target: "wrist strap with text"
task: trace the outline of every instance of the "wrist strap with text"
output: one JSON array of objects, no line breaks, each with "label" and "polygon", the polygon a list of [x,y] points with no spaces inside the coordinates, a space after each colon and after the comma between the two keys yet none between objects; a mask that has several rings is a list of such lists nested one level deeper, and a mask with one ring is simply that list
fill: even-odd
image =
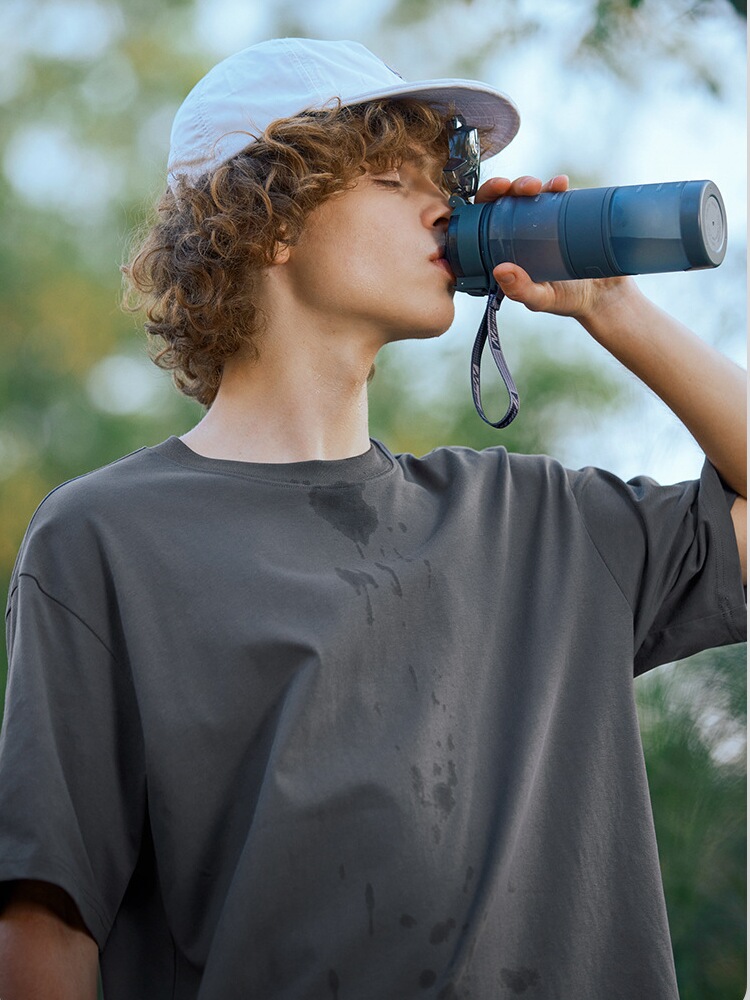
[{"label": "wrist strap with text", "polygon": [[[471,363],[471,381],[474,403],[479,416],[492,427],[503,428],[509,425],[517,415],[520,405],[518,392],[502,352],[497,329],[496,314],[505,295],[495,283],[490,293],[482,322],[479,328],[472,352]],[[484,346],[488,339],[491,352],[509,395],[509,404],[505,414],[498,422],[491,422],[484,413],[481,401],[480,379],[481,359]]]}]

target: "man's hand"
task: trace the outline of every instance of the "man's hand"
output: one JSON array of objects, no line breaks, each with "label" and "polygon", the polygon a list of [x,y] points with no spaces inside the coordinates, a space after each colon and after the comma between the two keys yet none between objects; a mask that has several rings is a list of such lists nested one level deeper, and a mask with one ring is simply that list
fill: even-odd
[{"label": "man's hand", "polygon": [[[534,283],[523,268],[510,262],[503,262],[494,267],[493,274],[504,294],[509,298],[520,302],[532,311],[540,311],[574,317],[581,320],[636,290],[632,277],[621,277]],[[563,192],[569,189],[568,175],[557,175],[545,184],[538,178],[528,175],[524,175],[511,182],[508,178],[498,177],[487,180],[479,189],[474,199],[475,203],[492,202],[503,196],[535,196],[543,192]]]}]

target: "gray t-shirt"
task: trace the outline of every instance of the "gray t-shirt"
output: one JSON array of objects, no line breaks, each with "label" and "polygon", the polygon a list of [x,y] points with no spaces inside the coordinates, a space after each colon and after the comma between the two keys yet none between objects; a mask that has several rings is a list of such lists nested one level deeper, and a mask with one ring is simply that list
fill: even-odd
[{"label": "gray t-shirt", "polygon": [[106,1000],[492,1000],[523,995],[525,1000],[675,1000],[677,988],[634,695],[634,675],[702,649],[745,639],[745,604],[727,491],[708,462],[699,481],[663,487],[644,477],[626,483],[600,469],[567,470],[551,458],[448,446],[421,457],[393,455],[377,440],[362,457],[271,466],[205,458],[172,437],[53,489],[32,517],[13,572],[8,608],[9,682],[0,757],[0,880],[31,878],[55,882],[72,895],[100,949]]}]

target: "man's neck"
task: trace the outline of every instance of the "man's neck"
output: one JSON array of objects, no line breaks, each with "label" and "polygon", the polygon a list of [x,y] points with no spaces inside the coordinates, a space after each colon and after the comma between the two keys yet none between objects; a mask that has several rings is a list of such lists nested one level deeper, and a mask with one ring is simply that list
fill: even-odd
[{"label": "man's neck", "polygon": [[331,359],[327,362],[317,358],[312,361],[299,355],[294,358],[287,357],[276,363],[267,355],[259,365],[232,358],[225,365],[222,381],[215,400],[203,419],[180,439],[189,447],[205,457],[261,463],[289,463],[313,460],[337,460],[364,454],[369,448],[367,381],[372,359]]}]

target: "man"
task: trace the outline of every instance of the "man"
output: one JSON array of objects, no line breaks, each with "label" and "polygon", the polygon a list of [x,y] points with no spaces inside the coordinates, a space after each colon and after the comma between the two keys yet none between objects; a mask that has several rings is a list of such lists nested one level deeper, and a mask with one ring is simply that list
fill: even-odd
[{"label": "man", "polygon": [[[627,484],[599,469],[567,470],[550,458],[457,448],[397,457],[367,434],[367,386],[378,349],[397,338],[440,336],[453,320],[454,277],[439,262],[451,209],[440,173],[447,148],[445,124],[455,111],[481,128],[488,156],[511,141],[519,120],[507,97],[469,80],[408,84],[357,43],[285,38],[255,46],[221,63],[188,96],[173,126],[169,187],[151,232],[126,269],[162,346],[155,358],[208,412],[193,430],[58,487],[35,512],[17,560],[9,600],[10,677],[0,765],[0,878],[8,888],[0,929],[0,996],[94,998],[99,955],[106,1000],[293,998],[613,998],[675,1000],[677,992],[633,692],[633,675],[704,648],[745,638],[743,372],[647,300],[630,278],[536,285],[514,264],[499,264],[494,273],[504,293],[532,309],[570,315],[662,397],[692,432],[708,456],[699,481],[662,487],[643,477]],[[566,189],[568,178],[488,180],[477,200]]]}]

